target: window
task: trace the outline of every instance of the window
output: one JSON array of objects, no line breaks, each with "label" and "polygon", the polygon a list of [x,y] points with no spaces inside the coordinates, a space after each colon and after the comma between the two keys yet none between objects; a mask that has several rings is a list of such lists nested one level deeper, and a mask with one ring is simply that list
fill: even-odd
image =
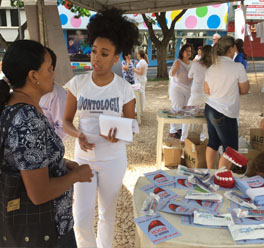
[{"label": "window", "polygon": [[19,26],[18,15],[18,10],[16,9],[12,9],[10,10],[11,22],[11,26]]},{"label": "window", "polygon": [[6,10],[0,9],[0,26],[7,26],[6,14]]}]

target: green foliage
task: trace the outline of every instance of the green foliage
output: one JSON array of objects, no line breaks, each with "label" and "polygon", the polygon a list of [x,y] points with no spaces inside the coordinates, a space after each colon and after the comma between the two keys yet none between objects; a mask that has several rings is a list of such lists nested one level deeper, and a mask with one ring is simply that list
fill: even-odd
[{"label": "green foliage", "polygon": [[12,7],[16,7],[23,8],[24,6],[24,2],[21,0],[10,0],[11,5]]},{"label": "green foliage", "polygon": [[75,13],[76,13],[75,18],[86,17],[84,16],[89,17],[91,16],[91,15],[90,11],[86,9],[82,8],[71,3],[71,1],[67,0],[57,0],[58,6],[59,4],[63,5],[72,12]]},{"label": "green foliage", "polygon": [[[57,1],[58,6],[59,4],[63,5],[72,12],[75,13],[76,13],[75,18],[85,17],[90,17],[91,15],[89,10],[82,8],[71,3],[71,1],[67,0],[57,0]],[[14,7],[24,8],[24,4],[23,0],[10,0],[11,6]]]}]

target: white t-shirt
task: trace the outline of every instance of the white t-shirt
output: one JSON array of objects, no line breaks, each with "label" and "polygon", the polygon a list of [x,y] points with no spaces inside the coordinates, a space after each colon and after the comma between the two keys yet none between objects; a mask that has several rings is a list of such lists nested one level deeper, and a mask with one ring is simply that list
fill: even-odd
[{"label": "white t-shirt", "polygon": [[67,93],[65,89],[61,86],[55,83],[54,86],[53,91],[41,97],[39,104],[40,108],[41,107],[44,114],[48,120],[50,124],[55,130],[56,134],[63,140],[67,135],[63,130],[63,120]]},{"label": "white t-shirt", "polygon": [[134,73],[135,83],[147,82],[147,75],[148,65],[146,61],[144,60],[146,59],[142,59],[137,63],[136,68],[137,69],[138,69],[142,67],[144,67],[144,71],[142,75],[138,75],[137,73]]},{"label": "white t-shirt", "polygon": [[[174,62],[175,64],[178,60],[180,65],[177,71],[174,76],[172,76],[172,72],[173,66],[172,67],[169,73],[169,74],[172,78],[171,82],[171,86],[173,89],[175,85],[176,86],[184,89],[190,91],[191,86],[192,82],[193,81],[188,78],[188,73],[190,69],[192,63],[188,64],[185,63],[179,59]],[[172,88],[171,90],[173,90]]]},{"label": "white t-shirt", "polygon": [[188,74],[188,78],[192,78],[193,79],[191,89],[191,95],[194,94],[199,94],[204,95],[204,89],[205,73],[207,69],[207,67],[203,65],[198,61],[196,61],[192,63],[192,64]]},{"label": "white t-shirt", "polygon": [[224,56],[219,56],[217,63],[210,66],[206,72],[205,80],[208,84],[210,90],[210,94],[206,103],[219,112],[230,118],[237,118],[239,114],[240,104],[240,99],[239,88],[238,83],[244,83],[248,81],[248,77],[243,65],[239,63],[234,62],[231,58]]},{"label": "white t-shirt", "polygon": [[115,74],[112,82],[105,86],[97,86],[92,79],[92,70],[86,74],[79,75],[72,78],[66,85],[66,86],[77,99],[77,112],[79,119],[79,130],[85,134],[89,143],[93,143],[97,146],[91,151],[86,152],[80,149],[78,140],[76,141],[75,150],[75,155],[90,161],[102,161],[115,159],[121,156],[126,156],[126,151],[125,142],[119,141],[116,143],[112,143],[99,136],[100,132],[99,123],[99,115],[102,114],[118,116],[120,117],[123,111],[123,106],[135,98],[133,90],[131,86],[127,81]]}]

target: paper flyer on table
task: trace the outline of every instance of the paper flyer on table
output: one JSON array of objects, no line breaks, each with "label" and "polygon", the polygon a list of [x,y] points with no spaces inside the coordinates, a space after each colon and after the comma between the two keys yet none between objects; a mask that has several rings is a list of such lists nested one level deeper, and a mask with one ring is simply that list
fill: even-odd
[{"label": "paper flyer on table", "polygon": [[99,114],[99,119],[100,133],[103,135],[108,136],[109,131],[112,127],[112,129],[117,128],[116,137],[118,139],[123,140],[128,142],[132,142],[133,140],[133,133],[139,133],[139,129],[138,125],[137,120],[128,118],[114,116],[106,115],[101,114],[100,116]]},{"label": "paper flyer on table", "polygon": [[193,185],[192,184],[188,182],[188,177],[186,176],[176,176],[178,177],[173,177],[175,182],[176,182],[176,188],[183,189],[194,189]]},{"label": "paper flyer on table", "polygon": [[176,237],[181,236],[181,233],[177,230],[163,217],[159,214],[152,216],[142,216],[134,219],[135,222],[150,240],[154,245],[158,244],[162,242]]},{"label": "paper flyer on table", "polygon": [[187,205],[182,203],[182,202],[173,201],[168,199],[163,199],[165,200],[160,201],[157,207],[157,210],[168,213],[182,215],[192,215],[195,209]]},{"label": "paper flyer on table", "polygon": [[215,201],[201,200],[197,200],[187,199],[183,198],[181,202],[187,205],[187,206],[191,206],[196,208],[210,210],[208,211],[215,212],[219,212],[220,209],[224,201]]},{"label": "paper flyer on table", "polygon": [[149,193],[153,193],[157,195],[162,199],[166,198],[173,199],[179,198],[181,196],[176,193],[163,186],[158,186],[154,184],[149,184],[147,185],[146,185],[141,188],[140,189],[145,192],[145,193],[149,195]]},{"label": "paper flyer on table", "polygon": [[156,171],[143,174],[153,183],[158,186],[167,186],[174,183],[173,177],[169,176],[165,171],[161,170],[158,170]]}]

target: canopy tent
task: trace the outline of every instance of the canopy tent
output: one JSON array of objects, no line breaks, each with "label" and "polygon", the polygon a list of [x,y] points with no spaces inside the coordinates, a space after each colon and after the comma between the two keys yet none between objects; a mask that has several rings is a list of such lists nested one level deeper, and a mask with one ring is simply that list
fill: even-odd
[{"label": "canopy tent", "polygon": [[186,9],[204,6],[214,5],[224,3],[231,2],[235,2],[235,0],[71,0],[72,3],[79,6],[90,10],[97,11],[102,9],[106,6],[110,7],[114,7],[122,9],[127,13],[144,13],[159,12],[180,9]]}]

